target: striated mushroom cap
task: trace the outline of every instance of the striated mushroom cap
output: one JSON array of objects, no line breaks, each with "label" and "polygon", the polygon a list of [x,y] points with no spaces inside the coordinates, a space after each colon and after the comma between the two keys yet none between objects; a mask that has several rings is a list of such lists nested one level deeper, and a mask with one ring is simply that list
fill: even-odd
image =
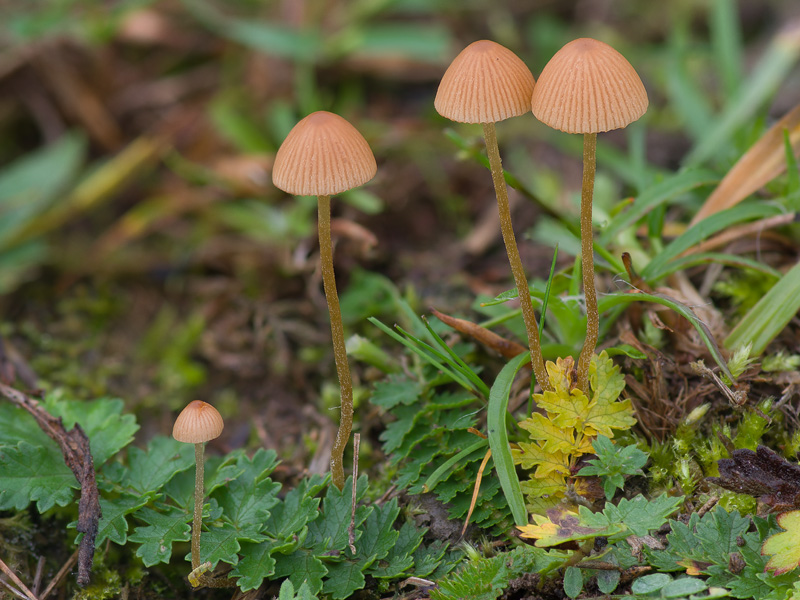
[{"label": "striated mushroom cap", "polygon": [[504,46],[488,40],[480,40],[469,45],[455,58],[442,77],[434,102],[435,108],[440,115],[457,122],[472,123],[484,123],[497,122],[530,112],[530,103],[535,83],[534,77],[522,60]]},{"label": "striated mushroom cap", "polygon": [[605,43],[589,38],[581,38],[568,43],[555,54],[543,69],[532,97],[532,111],[538,119],[552,128],[571,133],[597,133],[625,127],[642,116],[648,107],[647,94],[639,76],[629,62],[617,51]]},{"label": "striated mushroom cap", "polygon": [[193,443],[202,443],[219,437],[224,427],[223,419],[217,409],[203,401],[196,400],[189,403],[180,413],[175,422],[173,429],[173,436],[178,442]]},{"label": "striated mushroom cap", "polygon": [[284,141],[277,153],[273,167],[272,176],[274,185],[285,192],[295,195],[334,195],[361,185],[373,178],[377,170],[375,158],[365,139],[347,120],[331,112],[319,111],[309,115],[296,124]]}]

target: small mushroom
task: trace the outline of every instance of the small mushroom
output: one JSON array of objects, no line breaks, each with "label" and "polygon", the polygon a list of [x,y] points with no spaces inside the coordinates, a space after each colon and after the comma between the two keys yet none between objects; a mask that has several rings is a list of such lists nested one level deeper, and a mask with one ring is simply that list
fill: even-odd
[{"label": "small mushroom", "polygon": [[582,194],[581,199],[581,250],[583,279],[587,311],[587,336],[577,366],[579,388],[588,394],[589,367],[596,345],[599,332],[599,317],[594,279],[592,227],[592,202],[596,161],[596,134],[626,126],[643,115],[648,105],[647,94],[639,76],[627,60],[608,44],[589,38],[581,38],[568,43],[555,54],[544,68],[532,96],[532,111],[539,120],[553,128],[570,133],[584,133]]},{"label": "small mushroom", "polygon": [[178,442],[191,443],[195,445],[195,452],[196,468],[194,510],[191,545],[192,569],[197,570],[200,566],[200,537],[204,499],[204,443],[220,436],[224,426],[223,420],[219,412],[211,405],[198,399],[191,402],[184,408],[175,421],[172,435]]},{"label": "small mushroom", "polygon": [[330,224],[330,196],[364,184],[374,177],[378,168],[373,153],[363,136],[344,118],[330,112],[320,111],[309,115],[295,125],[277,152],[272,173],[273,185],[288,193],[298,195],[316,195],[318,199],[318,221],[321,265],[324,288],[330,316],[334,354],[341,395],[341,413],[339,430],[332,450],[331,465],[333,483],[341,490],[344,486],[343,454],[352,430],[353,406],[352,384],[347,358],[344,334],[334,273]]},{"label": "small mushroom", "polygon": [[457,122],[482,124],[498,207],[502,234],[518,294],[530,348],[532,365],[536,378],[544,390],[551,389],[540,347],[539,331],[526,277],[515,238],[508,199],[508,194],[496,137],[495,122],[530,112],[530,102],[535,85],[534,77],[522,60],[504,46],[488,40],[480,40],[469,45],[454,59],[442,78],[434,102],[437,112],[447,118]]}]

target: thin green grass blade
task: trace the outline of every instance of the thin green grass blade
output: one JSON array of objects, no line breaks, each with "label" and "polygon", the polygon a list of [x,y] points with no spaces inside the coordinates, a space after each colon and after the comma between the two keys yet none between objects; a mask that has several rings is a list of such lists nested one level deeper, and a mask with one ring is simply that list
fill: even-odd
[{"label": "thin green grass blade", "polygon": [[749,269],[760,272],[773,277],[777,280],[782,276],[781,272],[761,262],[745,257],[737,255],[722,253],[698,253],[676,258],[669,263],[664,272],[665,276],[700,264],[717,263],[739,268]]},{"label": "thin green grass blade", "polygon": [[748,312],[723,342],[725,347],[729,349],[735,349],[752,343],[751,356],[757,356],[764,352],[767,346],[785,327],[800,309],[800,262],[783,276]]},{"label": "thin green grass blade", "polygon": [[481,438],[440,465],[423,484],[423,492],[431,492],[436,486],[445,476],[452,469],[458,464],[465,460],[471,455],[477,451],[485,449],[488,445],[488,440]]},{"label": "thin green grass blade", "polygon": [[461,359],[443,339],[435,332],[426,318],[421,318],[431,336],[434,338],[438,346],[446,352],[446,356],[450,357],[451,361],[448,361],[451,365],[471,381],[481,392],[484,397],[488,397],[490,391],[488,387],[467,363]]},{"label": "thin green grass blade", "polygon": [[616,216],[603,231],[598,240],[599,245],[608,245],[622,231],[635,224],[657,206],[664,204],[674,198],[700,186],[715,183],[719,178],[715,173],[706,169],[686,169],[667,177],[661,181],[652,185],[639,195],[629,208]]},{"label": "thin green grass blade", "polygon": [[491,389],[487,413],[487,425],[489,444],[500,484],[512,513],[516,526],[528,525],[528,517],[519,481],[511,454],[506,426],[506,417],[510,391],[515,377],[524,364],[530,361],[530,353],[526,352],[517,356],[507,363],[498,375]]},{"label": "thin green grass blade", "polygon": [[668,269],[668,263],[690,248],[713,234],[739,223],[773,216],[784,213],[783,207],[762,202],[738,205],[734,207],[714,214],[696,224],[670,243],[662,252],[655,256],[641,272],[641,276],[649,282],[653,282],[663,277]]},{"label": "thin green grass blade", "polygon": [[742,80],[742,73],[741,66],[744,62],[742,56],[742,41],[739,25],[738,2],[730,0],[714,0],[711,8],[710,21],[710,36],[716,62],[726,94],[731,96],[740,88]]},{"label": "thin green grass blade", "polygon": [[654,303],[668,307],[688,320],[699,334],[704,344],[721,370],[731,381],[735,381],[717,344],[707,327],[694,313],[689,307],[663,294],[651,294],[640,292],[634,293],[621,293],[608,294],[597,300],[600,312],[624,305],[639,301]]},{"label": "thin green grass blade", "polygon": [[545,319],[548,305],[553,278],[555,274],[558,251],[558,245],[556,244],[549,274],[545,289],[540,318],[539,328],[540,336],[540,343],[541,341],[541,336],[544,332]]},{"label": "thin green grass blade", "polygon": [[693,50],[689,46],[689,27],[685,19],[677,21],[671,29],[668,46],[668,54],[665,66],[666,84],[669,105],[678,115],[684,126],[685,132],[695,140],[699,140],[706,134],[713,119],[713,112],[706,93],[699,86],[696,78],[689,72],[688,67]]},{"label": "thin green grass blade", "polygon": [[[794,152],[793,146],[790,134],[788,130],[784,128],[783,133],[784,147],[787,166],[787,184],[786,195],[790,197],[797,196],[800,191],[800,172],[798,169],[798,162]],[[795,201],[792,206],[796,211],[798,207]]]}]

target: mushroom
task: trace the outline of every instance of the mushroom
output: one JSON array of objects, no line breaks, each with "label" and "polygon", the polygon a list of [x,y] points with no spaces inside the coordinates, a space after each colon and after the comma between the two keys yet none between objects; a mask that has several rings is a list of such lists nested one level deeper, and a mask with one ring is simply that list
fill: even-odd
[{"label": "mushroom", "polygon": [[596,346],[599,330],[599,318],[594,280],[592,228],[592,204],[596,159],[596,133],[626,127],[643,115],[648,105],[647,94],[639,76],[629,62],[617,51],[605,43],[589,38],[581,38],[568,43],[555,54],[544,68],[532,96],[532,112],[539,120],[553,128],[570,133],[584,133],[582,194],[581,192],[581,251],[583,279],[587,313],[587,335],[578,361],[577,372],[579,389],[588,394],[589,366]]},{"label": "mushroom", "polygon": [[503,239],[517,290],[530,348],[532,365],[536,378],[543,389],[551,389],[540,346],[539,332],[527,281],[515,238],[508,199],[508,194],[496,137],[495,122],[529,112],[535,80],[527,66],[510,50],[492,41],[480,40],[469,45],[454,59],[442,78],[434,102],[437,112],[447,118],[457,122],[482,124],[497,202]]},{"label": "mushroom", "polygon": [[364,184],[374,177],[377,167],[373,153],[363,136],[344,118],[330,112],[320,111],[309,115],[295,125],[277,152],[272,172],[273,184],[285,192],[296,195],[316,195],[318,199],[318,220],[321,268],[324,288],[330,316],[334,355],[341,394],[341,410],[340,425],[331,455],[331,469],[333,482],[340,491],[344,486],[343,454],[352,430],[353,406],[352,383],[346,354],[345,341],[333,266],[330,221],[330,196]]},{"label": "mushroom", "polygon": [[198,570],[200,566],[200,537],[204,499],[204,443],[218,437],[222,432],[224,425],[221,414],[211,405],[198,399],[189,403],[178,416],[174,424],[172,436],[179,442],[195,444],[195,457],[196,465],[194,511],[191,544],[191,555],[193,572]]}]

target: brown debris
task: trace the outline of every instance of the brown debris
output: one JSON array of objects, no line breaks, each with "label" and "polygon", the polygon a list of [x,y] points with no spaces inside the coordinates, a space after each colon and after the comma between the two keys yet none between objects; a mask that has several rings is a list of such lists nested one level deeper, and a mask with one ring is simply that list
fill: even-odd
[{"label": "brown debris", "polygon": [[800,508],[800,466],[790,462],[765,446],[758,446],[757,450],[741,449],[735,450],[730,459],[722,459],[718,461],[720,477],[709,477],[709,481],[729,490],[753,496],[774,510],[780,511]]},{"label": "brown debris", "polygon": [[78,555],[78,569],[77,582],[79,586],[84,587],[89,584],[97,534],[101,512],[93,462],[88,438],[78,423],[70,431],[66,431],[61,418],[55,418],[40,407],[38,402],[19,391],[0,382],[0,393],[14,404],[28,411],[34,418],[41,429],[59,445],[67,465],[73,472],[81,487],[77,531],[84,534],[79,546]]},{"label": "brown debris", "polygon": [[[497,352],[505,358],[510,359],[528,350],[527,348],[516,342],[508,340],[489,330],[476,324],[466,320],[453,317],[442,313],[435,309],[431,308],[431,312],[440,320],[447,325],[458,331],[467,335],[491,349]],[[530,367],[530,363],[526,366]]]}]

